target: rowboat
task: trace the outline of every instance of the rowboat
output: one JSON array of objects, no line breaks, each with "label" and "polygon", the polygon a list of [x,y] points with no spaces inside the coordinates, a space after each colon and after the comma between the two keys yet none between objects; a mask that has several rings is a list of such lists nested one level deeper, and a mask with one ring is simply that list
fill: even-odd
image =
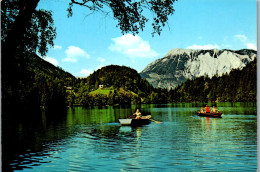
[{"label": "rowboat", "polygon": [[150,118],[153,116],[149,115],[146,115],[148,116],[142,116],[141,119],[129,118],[131,119],[119,119],[120,124],[123,126],[139,126],[147,124],[151,123],[150,122]]},{"label": "rowboat", "polygon": [[205,113],[201,112],[197,112],[198,117],[199,116],[208,117],[221,118],[221,115],[224,113],[220,112],[212,112],[208,113],[204,112]]}]

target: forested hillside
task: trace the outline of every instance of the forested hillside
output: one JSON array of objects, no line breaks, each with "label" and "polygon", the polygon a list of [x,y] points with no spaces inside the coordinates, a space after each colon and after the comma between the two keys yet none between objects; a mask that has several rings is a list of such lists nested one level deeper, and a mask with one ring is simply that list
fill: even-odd
[{"label": "forested hillside", "polygon": [[74,78],[72,75],[60,69],[45,61],[35,54],[39,54],[44,57],[48,51],[48,48],[54,45],[53,41],[56,36],[56,29],[52,17],[52,13],[53,12],[41,9],[35,9],[39,1],[1,1],[1,40],[2,50],[1,58],[2,106],[2,117],[24,114],[23,115],[29,114],[30,111],[40,110],[40,107],[49,108],[47,109],[54,108],[60,109],[65,107],[66,99],[66,78]]},{"label": "forested hillside", "polygon": [[112,87],[115,89],[124,88],[124,90],[128,90],[137,93],[138,91],[147,94],[148,94],[155,89],[146,81],[147,80],[141,78],[137,71],[128,67],[124,66],[113,65],[109,65],[102,68],[96,71],[92,74],[85,80],[87,86],[88,84],[90,90],[91,89],[97,89],[99,84],[100,85],[104,85],[104,87]]},{"label": "forested hillside", "polygon": [[[41,59],[36,54],[45,56],[49,48],[54,46],[54,40],[56,37],[56,29],[51,11],[40,9],[36,9],[39,0],[32,1],[1,1],[1,34],[2,56],[1,60],[2,78],[2,113],[7,116],[13,110],[39,110],[40,107],[48,109],[60,109],[66,106],[81,105],[111,105],[141,103],[163,103],[183,101],[256,101],[256,60],[251,64],[241,71],[235,69],[229,74],[219,77],[215,76],[211,79],[207,77],[201,77],[193,80],[189,80],[174,90],[168,91],[165,89],[155,88],[144,79],[134,70],[128,67],[111,65],[103,68],[96,71],[86,79],[77,79],[67,72]],[[154,29],[152,34],[156,33],[160,34],[161,28],[167,20],[167,16],[175,11],[172,6],[173,1],[165,3],[159,3],[156,1],[151,1],[147,4],[137,3],[127,10],[136,9],[137,5],[141,8],[151,5],[148,9],[157,13],[152,24]],[[212,64],[217,64],[215,57],[220,56],[226,60],[226,54],[230,54],[230,66],[236,58],[240,55],[239,62],[237,67],[242,67],[254,59],[257,52],[247,50],[233,51],[229,50],[218,54],[214,51],[202,51],[199,60],[202,61],[209,59]],[[141,18],[136,15],[124,18],[125,13],[117,13],[119,9],[124,12],[125,8],[115,8],[109,4],[109,6],[116,15],[122,33],[137,33],[144,28],[144,24],[148,21],[143,15]],[[176,68],[172,68],[172,65],[165,65],[155,69],[161,72],[164,70],[167,74],[166,66],[175,71],[174,77],[182,81],[186,80],[180,75],[183,71],[183,67],[188,66],[182,62],[189,57],[195,57],[193,52],[175,56],[176,53],[183,50],[178,51],[170,52],[169,57],[159,60],[165,64],[176,64]],[[72,4],[84,6],[85,2],[83,4],[71,1],[68,8],[68,16],[72,15]],[[186,74],[194,78],[201,75],[195,75],[194,70],[190,70]],[[162,79],[160,75],[146,73],[147,75],[156,79]],[[167,86],[172,76],[166,74],[164,78]],[[193,69],[198,69],[194,63],[186,63]],[[90,10],[95,10],[96,8],[89,7]],[[139,21],[140,27],[135,26]],[[159,13],[165,10],[165,8],[167,13]],[[128,27],[133,23],[134,27]],[[121,5],[126,2],[120,1]],[[218,64],[214,67],[221,67]],[[103,84],[103,88],[99,87]],[[98,4],[93,3],[94,6]]]},{"label": "forested hillside", "polygon": [[124,66],[110,65],[100,69],[96,71],[88,77],[84,79],[78,79],[77,84],[73,85],[72,90],[67,90],[68,96],[68,104],[70,105],[74,104],[87,105],[111,105],[124,104],[147,103],[166,103],[167,90],[155,89],[148,81],[144,79],[138,74],[136,70]]},{"label": "forested hillside", "polygon": [[241,70],[237,69],[233,69],[229,74],[226,74],[220,77],[216,76],[216,75],[210,79],[209,77],[200,77],[193,80],[188,80],[184,83],[175,89],[170,91],[171,98],[173,102],[233,102],[257,102],[257,75],[256,71],[257,63],[256,65],[257,59],[251,62],[245,67]]},{"label": "forested hillside", "polygon": [[57,77],[61,79],[70,78],[76,78],[73,75],[68,72],[65,71],[59,67],[57,67],[52,64],[48,62],[36,55],[26,58],[26,62],[29,68],[31,69],[38,70],[43,72],[47,75],[52,75],[53,77]]},{"label": "forested hillside", "polygon": [[173,90],[168,91],[167,89],[155,88],[145,79],[141,78],[137,71],[128,67],[122,66],[112,65],[104,67],[96,71],[88,77],[83,79],[77,79],[69,73],[64,71],[41,59],[37,56],[26,60],[26,68],[19,68],[18,76],[19,80],[14,80],[17,82],[12,82],[12,79],[2,82],[4,90],[2,93],[3,99],[3,109],[11,109],[15,106],[19,110],[23,109],[28,110],[39,109],[39,107],[50,109],[76,105],[92,106],[95,105],[119,105],[145,103],[163,103],[186,102],[208,102],[245,101],[256,102],[256,59],[241,70],[237,69],[231,71],[231,72],[220,77],[216,76],[211,78],[207,77],[200,77],[193,80],[188,80],[184,83]]},{"label": "forested hillside", "polygon": [[[36,55],[31,56],[25,56],[23,61],[17,64],[15,70],[17,73],[12,77],[5,77],[2,79],[3,90],[2,92],[3,108],[3,112],[15,110],[21,111],[23,110],[30,111],[39,110],[40,107],[47,108],[64,108],[65,106],[67,94],[66,93],[66,85],[70,85],[71,81],[75,81],[75,77],[69,73],[47,62]],[[2,73],[6,76],[9,74],[7,73]]]}]

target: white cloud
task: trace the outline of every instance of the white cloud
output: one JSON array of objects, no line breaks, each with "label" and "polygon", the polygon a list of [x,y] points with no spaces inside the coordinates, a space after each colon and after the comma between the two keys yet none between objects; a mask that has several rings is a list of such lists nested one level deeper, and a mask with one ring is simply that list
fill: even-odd
[{"label": "white cloud", "polygon": [[90,55],[82,49],[78,47],[74,46],[70,46],[66,49],[65,54],[66,52],[66,58],[62,59],[63,62],[77,62],[79,58],[83,58],[87,59],[90,58]]},{"label": "white cloud", "polygon": [[244,35],[235,35],[234,37],[238,39],[244,44],[245,44],[245,46],[249,49],[257,50],[257,48],[256,44],[253,43],[249,41],[247,37]]},{"label": "white cloud", "polygon": [[88,76],[92,73],[93,73],[93,71],[88,69],[83,69],[79,72],[81,75]]},{"label": "white cloud", "polygon": [[247,43],[247,48],[250,49],[257,50],[257,46],[255,44],[251,43]]},{"label": "white cloud", "polygon": [[76,63],[78,60],[75,58],[67,57],[63,59],[62,58],[62,62],[71,62]]},{"label": "white cloud", "polygon": [[244,35],[238,35],[240,34],[233,36],[238,39],[242,42],[243,42],[247,41],[247,37]]},{"label": "white cloud", "polygon": [[106,62],[105,61],[105,59],[101,57],[98,57],[97,60],[98,61],[102,63]]},{"label": "white cloud", "polygon": [[51,57],[46,57],[48,56],[44,57],[44,61],[45,60],[52,64],[56,66],[58,65],[58,61],[55,59]]},{"label": "white cloud", "polygon": [[[80,74],[84,76],[84,77],[88,76],[94,72],[94,70],[90,69],[83,69],[78,73]],[[103,66],[104,68],[104,65],[100,65],[96,67],[95,71],[102,68]]]},{"label": "white cloud", "polygon": [[211,44],[203,45],[199,45],[193,44],[195,45],[189,46],[188,45],[187,49],[204,49],[202,50],[209,49],[219,49],[220,48],[217,44],[213,45]]},{"label": "white cloud", "polygon": [[127,34],[120,37],[114,38],[112,38],[113,43],[111,44],[109,48],[111,51],[115,51],[126,55],[129,57],[133,57],[148,58],[152,58],[158,56],[158,54],[155,50],[151,49],[150,45],[148,41],[145,41],[140,37],[138,35],[134,36],[130,34]]},{"label": "white cloud", "polygon": [[56,45],[52,48],[55,50],[62,49],[62,46],[58,45]]}]

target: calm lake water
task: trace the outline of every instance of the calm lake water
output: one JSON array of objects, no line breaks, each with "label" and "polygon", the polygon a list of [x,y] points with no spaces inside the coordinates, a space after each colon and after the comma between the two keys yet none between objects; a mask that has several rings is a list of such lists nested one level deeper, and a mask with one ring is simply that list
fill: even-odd
[{"label": "calm lake water", "polygon": [[257,167],[257,120],[256,105],[248,103],[218,103],[217,107],[224,112],[223,118],[214,118],[198,117],[194,112],[200,108],[203,104],[198,104],[184,103],[186,104],[148,105],[143,105],[139,107],[143,113],[151,113],[153,119],[164,122],[160,124],[153,123],[140,127],[133,128],[128,126],[121,126],[118,122],[118,118],[126,118],[134,112],[137,106],[104,107],[100,108],[96,107],[90,108],[76,107],[60,114],[56,113],[50,114],[42,113],[41,117],[33,119],[30,118],[21,120],[9,121],[4,121],[3,138],[3,165],[5,169],[32,171],[130,171],[244,171],[256,171]]}]

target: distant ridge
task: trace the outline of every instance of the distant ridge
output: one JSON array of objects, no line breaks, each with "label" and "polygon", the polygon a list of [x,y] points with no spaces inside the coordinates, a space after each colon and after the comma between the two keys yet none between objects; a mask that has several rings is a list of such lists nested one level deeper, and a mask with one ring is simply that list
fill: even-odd
[{"label": "distant ridge", "polygon": [[64,71],[63,69],[52,64],[41,58],[37,55],[33,55],[35,56],[28,57],[26,58],[26,62],[29,68],[34,69],[32,70],[37,70],[41,71],[46,74],[49,75],[56,77],[60,79],[72,78],[76,78],[73,75],[68,72]]},{"label": "distant ridge", "polygon": [[207,76],[211,77],[215,75],[220,76],[225,73],[229,73],[233,69],[240,69],[246,66],[250,62],[254,60],[257,56],[256,51],[247,49],[235,50],[230,50],[226,49],[220,50],[216,49],[208,50],[204,50],[184,49],[179,48],[170,50],[163,58],[158,59],[151,63],[140,73],[142,77],[146,78],[154,87],[165,88],[169,89],[174,88],[184,82],[188,79],[192,79],[196,78],[200,76]]}]

